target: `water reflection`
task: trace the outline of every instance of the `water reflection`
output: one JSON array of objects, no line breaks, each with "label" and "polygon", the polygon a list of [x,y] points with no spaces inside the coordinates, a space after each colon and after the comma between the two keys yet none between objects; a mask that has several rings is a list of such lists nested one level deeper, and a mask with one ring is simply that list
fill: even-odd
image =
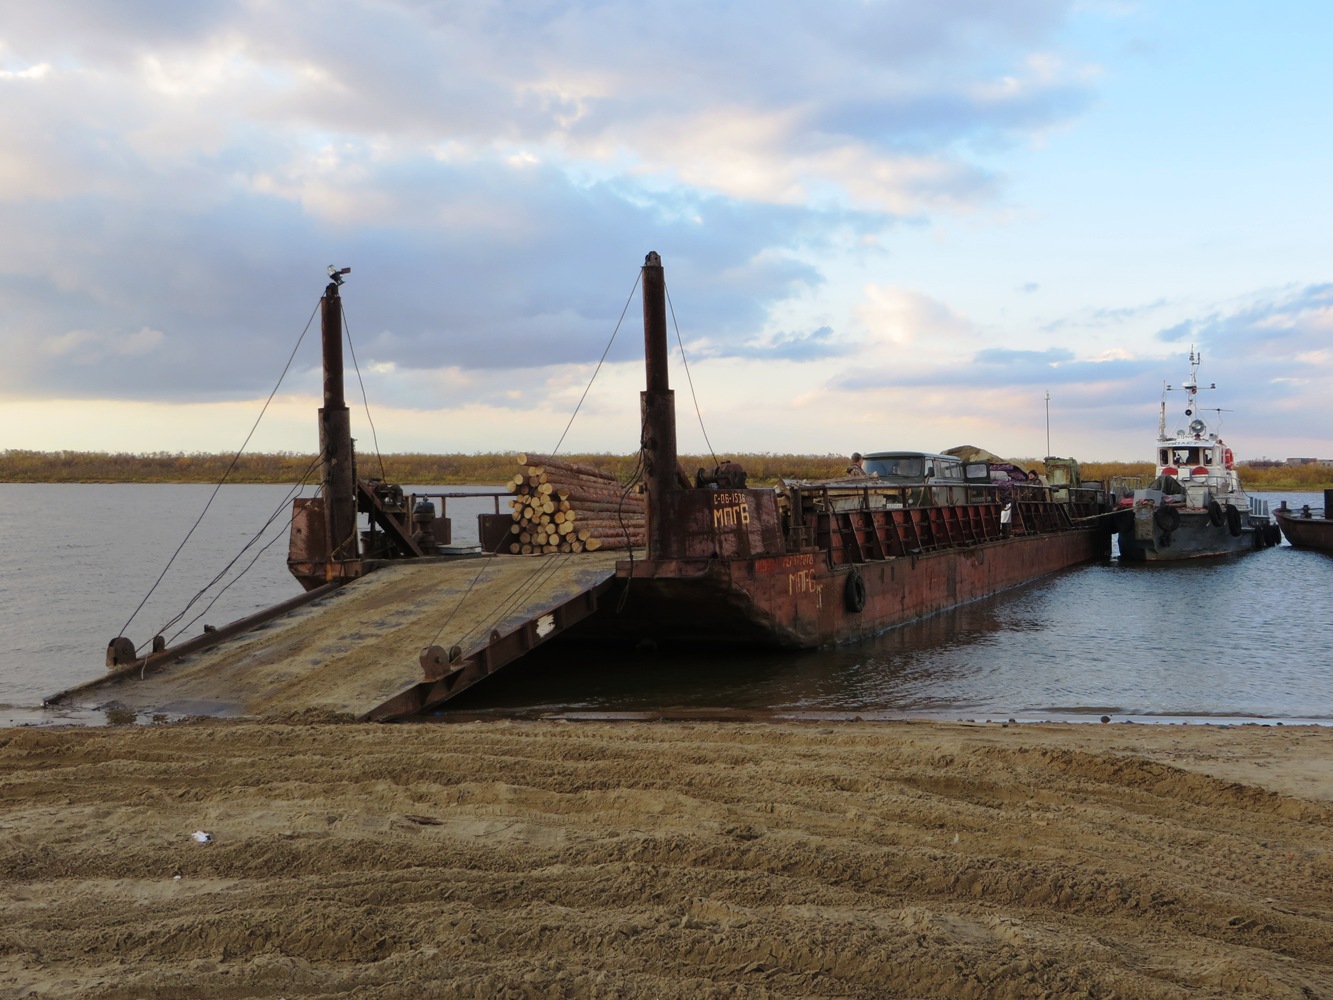
[{"label": "water reflection", "polygon": [[531,660],[480,686],[457,705],[460,709],[631,712],[689,709],[1007,718],[1193,717],[1333,720],[1333,671],[1325,663],[1333,632],[1326,600],[1333,560],[1285,545],[1240,557],[1163,566],[1109,562],[1084,567],[900,628],[854,646],[800,653],[662,650],[643,653],[599,646],[552,644]]}]

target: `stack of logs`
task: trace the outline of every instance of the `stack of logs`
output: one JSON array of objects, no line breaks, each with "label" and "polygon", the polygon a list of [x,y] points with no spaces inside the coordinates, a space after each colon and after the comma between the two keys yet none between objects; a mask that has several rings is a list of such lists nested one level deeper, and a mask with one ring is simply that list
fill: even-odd
[{"label": "stack of logs", "polygon": [[563,553],[643,547],[645,540],[644,496],[619,484],[613,476],[597,469],[541,455],[518,455],[517,460],[522,470],[508,483],[508,490],[515,495],[511,502],[513,521],[509,551],[515,554]]}]

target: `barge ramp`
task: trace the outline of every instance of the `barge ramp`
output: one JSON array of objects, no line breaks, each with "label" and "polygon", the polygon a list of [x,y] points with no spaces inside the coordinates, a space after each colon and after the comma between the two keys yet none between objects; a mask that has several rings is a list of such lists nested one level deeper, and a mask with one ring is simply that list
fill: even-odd
[{"label": "barge ramp", "polygon": [[349,715],[365,721],[385,721],[410,715],[447,700],[596,611],[598,599],[611,584],[620,552],[584,553],[572,558],[482,557],[385,562],[366,576],[295,599],[279,617],[246,619],[111,671],[102,677],[45,699],[48,706],[97,707],[171,716],[272,717],[313,710]]}]

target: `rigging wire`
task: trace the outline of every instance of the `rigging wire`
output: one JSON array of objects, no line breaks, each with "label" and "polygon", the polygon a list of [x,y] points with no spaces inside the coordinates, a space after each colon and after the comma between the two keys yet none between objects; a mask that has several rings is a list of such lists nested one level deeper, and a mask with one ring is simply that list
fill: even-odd
[{"label": "rigging wire", "polygon": [[256,431],[266,412],[292,365],[300,346],[320,308],[318,301],[316,306],[296,342],[279,377],[248,434],[210,495],[198,517],[142,600],[119,631],[123,635],[154,593],[206,515],[214,499],[234,469]]},{"label": "rigging wire", "polygon": [[[244,554],[261,539],[263,535],[284,512],[290,511],[290,503],[294,495],[304,487],[321,461],[321,457],[316,457],[255,534],[215,576],[195,594],[180,612],[158,629],[157,634],[161,634],[181,621],[193,606],[234,567]],[[218,592],[200,612],[173,635],[173,639],[180,635],[212,607],[225,591],[242,578],[254,564],[253,560]],[[264,545],[260,552],[264,551],[278,540],[280,535]],[[288,526],[292,515],[288,513]]]},{"label": "rigging wire", "polygon": [[[612,333],[586,386],[555,446],[550,455],[557,455],[608,355],[629,310],[640,282],[642,273],[641,268],[636,274],[634,283]],[[486,567],[484,562],[436,633],[430,644],[434,645],[452,622],[484,574]],[[498,622],[516,603],[517,595],[525,589],[521,584],[507,597],[503,613],[489,618],[491,623]],[[538,582],[563,564],[563,559],[550,561],[550,568],[533,574],[528,580]],[[460,642],[478,629],[475,625],[460,637]],[[500,540],[495,549],[490,555],[496,555],[508,536]]]},{"label": "rigging wire", "polygon": [[[624,503],[629,494],[642,479],[644,468],[644,453],[641,441],[641,446],[635,467],[622,493],[617,511],[617,519],[623,533],[628,537],[628,528],[624,520]],[[627,547],[629,567],[628,576],[625,585],[622,589],[616,607],[617,615],[623,610],[628,598],[630,584],[634,578],[634,562],[633,545]]]},{"label": "rigging wire", "polygon": [[208,612],[231,586],[238,582],[256,563],[260,557],[285,536],[280,532],[258,550],[250,561],[234,578],[225,584],[199,613],[187,622],[168,640],[168,644],[174,641]]},{"label": "rigging wire", "polygon": [[666,300],[671,313],[673,325],[675,329],[681,357],[695,410],[705,442],[713,459],[715,469],[719,464],[706,430],[691,375],[678,323],[668,289],[664,280],[663,284]]},{"label": "rigging wire", "polygon": [[342,308],[342,315],[343,326],[347,344],[363,399],[363,404],[372,436],[376,457],[380,467],[381,478],[388,479],[378,444],[377,433],[370,412],[366,389],[359,369],[351,336],[350,325],[347,320],[345,308]]},{"label": "rigging wire", "polygon": [[636,273],[636,277],[624,307],[611,336],[584,391],[574,409],[554,448],[550,454],[557,455],[586,397],[599,373],[601,368],[607,357],[632,302],[641,278],[641,270]]}]

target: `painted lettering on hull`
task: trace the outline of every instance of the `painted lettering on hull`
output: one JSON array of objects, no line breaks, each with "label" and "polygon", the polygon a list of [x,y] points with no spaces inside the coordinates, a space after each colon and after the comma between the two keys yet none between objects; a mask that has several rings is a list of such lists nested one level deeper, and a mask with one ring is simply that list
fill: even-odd
[{"label": "painted lettering on hull", "polygon": [[750,524],[750,515],[748,499],[743,493],[720,491],[713,494],[713,528],[728,528]]},{"label": "painted lettering on hull", "polygon": [[814,596],[815,603],[817,608],[822,607],[822,597],[823,585],[818,579],[813,568],[788,574],[788,595],[797,595],[810,594]]}]

